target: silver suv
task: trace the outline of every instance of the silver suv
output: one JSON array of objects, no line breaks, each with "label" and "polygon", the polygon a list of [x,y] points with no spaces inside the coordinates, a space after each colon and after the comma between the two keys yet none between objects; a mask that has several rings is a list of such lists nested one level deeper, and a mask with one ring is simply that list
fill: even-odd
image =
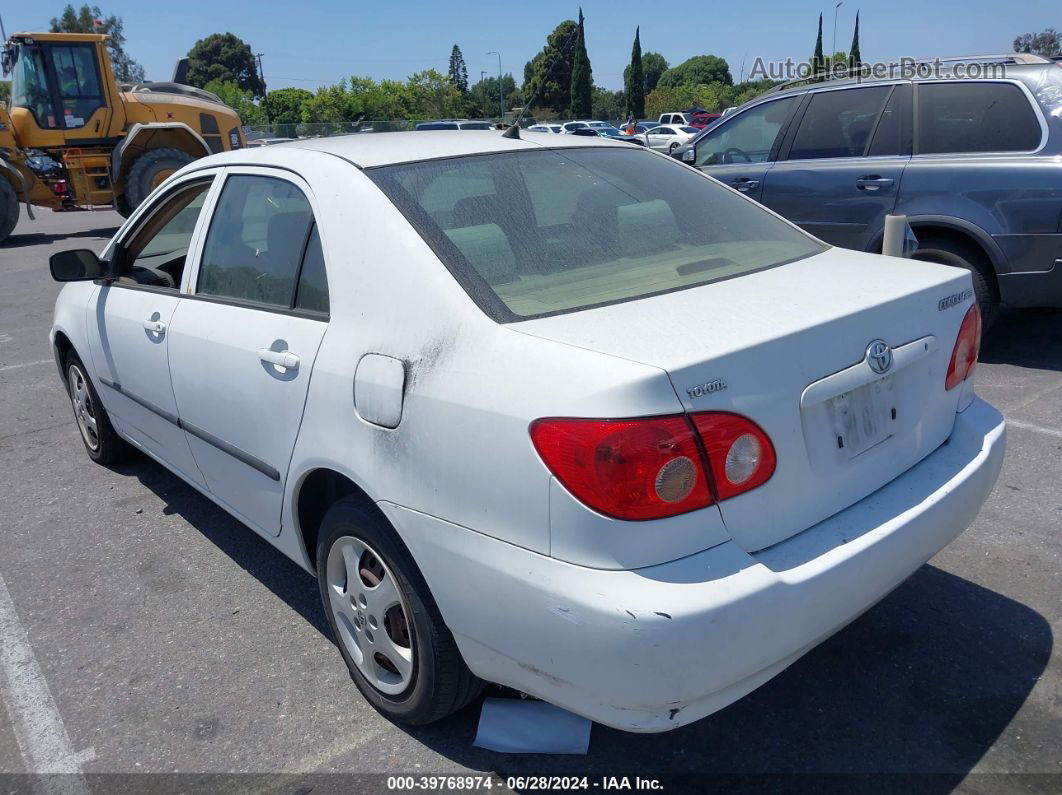
[{"label": "silver suv", "polygon": [[748,103],[672,154],[754,198],[829,243],[858,250],[881,251],[885,214],[906,213],[919,242],[917,258],[969,268],[986,321],[991,319],[1001,301],[1013,307],[1062,307],[1062,63],[1030,55],[1012,55],[963,60],[980,60],[985,78],[959,78],[956,66],[945,66],[934,78],[841,80],[780,86]]}]

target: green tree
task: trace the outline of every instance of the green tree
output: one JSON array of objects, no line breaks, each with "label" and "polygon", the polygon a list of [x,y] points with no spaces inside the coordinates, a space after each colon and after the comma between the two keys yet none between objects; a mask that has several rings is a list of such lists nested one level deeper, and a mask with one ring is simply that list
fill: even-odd
[{"label": "green tree", "polygon": [[859,69],[862,63],[861,58],[859,35],[859,11],[857,11],[852,42],[849,54],[848,65],[850,70],[855,71]]},{"label": "green tree", "polygon": [[574,118],[584,118],[589,116],[592,110],[593,88],[592,71],[585,44],[585,24],[583,15],[580,7],[579,11],[578,26],[572,65],[571,86],[571,113]]},{"label": "green tree", "polygon": [[571,103],[571,80],[574,51],[579,25],[573,20],[565,20],[559,24],[547,38],[546,46],[529,62],[525,65],[522,93],[529,102],[537,93],[536,106],[550,108],[559,113],[565,113]]},{"label": "green tree", "polygon": [[[662,74],[669,69],[669,63],[661,54],[653,52],[644,52],[641,59],[644,83],[644,93],[647,94],[656,88]],[[624,68],[624,85],[629,83],[630,64]]]},{"label": "green tree", "polygon": [[108,45],[109,53],[116,80],[121,83],[139,83],[145,80],[144,68],[125,52],[124,47],[126,40],[123,34],[123,18],[114,15],[104,17],[99,7],[83,4],[76,12],[72,5],[67,5],[60,16],[50,20],[50,32],[85,33],[102,33],[110,35]]},{"label": "green tree", "polygon": [[616,121],[624,121],[628,113],[626,92],[622,91],[613,91],[594,85],[592,93],[592,101],[590,117],[596,119]]},{"label": "green tree", "polygon": [[411,103],[411,111],[410,118],[444,118],[453,117],[459,114],[463,105],[462,95],[447,77],[432,69],[428,69],[411,75],[406,83]]},{"label": "green tree", "polygon": [[1050,27],[1039,33],[1026,33],[1015,38],[1013,45],[1015,52],[1036,54],[1047,57],[1062,55],[1062,34]]},{"label": "green tree", "polygon": [[628,70],[625,70],[624,79],[626,94],[626,112],[637,118],[643,118],[645,113],[645,82],[642,64],[642,57],[640,41],[640,25],[637,29],[632,49],[631,63]]},{"label": "green tree", "polygon": [[10,107],[11,89],[11,81],[4,81],[0,80],[0,103],[2,103],[6,106]]},{"label": "green tree", "polygon": [[272,124],[296,124],[302,121],[302,113],[304,104],[313,99],[313,93],[305,89],[297,88],[284,88],[268,92],[265,98],[261,101],[260,106]]},{"label": "green tree", "polygon": [[457,44],[454,44],[452,50],[450,58],[448,76],[450,81],[458,90],[463,95],[468,93],[469,89],[467,69],[462,52]]},{"label": "green tree", "polygon": [[309,123],[342,122],[349,121],[351,114],[351,97],[346,88],[346,81],[342,81],[336,85],[319,87],[312,97],[302,104],[302,121]]},{"label": "green tree", "polygon": [[249,45],[231,33],[211,35],[196,42],[188,54],[188,68],[187,79],[192,86],[205,87],[210,81],[234,82],[243,90],[249,92],[256,98],[265,96],[265,84],[258,72],[256,61]]},{"label": "green tree", "polygon": [[668,69],[660,77],[656,87],[672,88],[684,85],[698,85],[718,82],[730,86],[733,82],[727,62],[723,58],[713,55],[702,55],[691,58],[675,67]]},{"label": "green tree", "polygon": [[822,14],[820,13],[818,21],[818,32],[814,52],[811,61],[811,69],[813,75],[819,75],[825,70],[825,61],[823,53],[822,32]]},{"label": "green tree", "polygon": [[[499,105],[499,79],[495,77],[485,77],[470,88],[469,93],[469,115],[479,117],[492,118],[498,113]],[[502,76],[500,83],[503,94],[503,107],[510,108],[518,104],[519,96],[514,78],[510,73]]]},{"label": "green tree", "polygon": [[254,98],[251,92],[244,90],[234,81],[213,80],[202,88],[216,95],[239,115],[242,125],[260,125],[266,123],[266,117],[262,108],[254,102]]}]

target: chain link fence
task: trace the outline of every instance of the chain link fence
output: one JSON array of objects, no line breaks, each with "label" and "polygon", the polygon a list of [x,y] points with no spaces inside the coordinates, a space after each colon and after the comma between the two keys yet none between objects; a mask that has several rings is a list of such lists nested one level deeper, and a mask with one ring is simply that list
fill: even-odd
[{"label": "chain link fence", "polygon": [[[244,126],[243,130],[248,140],[267,138],[292,138],[323,137],[352,134],[390,132],[413,131],[417,124],[426,120],[363,120],[355,122],[334,122],[252,125]],[[520,122],[520,126],[525,128],[536,123],[535,118],[523,117]],[[513,124],[514,114],[507,114],[505,125]],[[613,119],[610,123],[618,126],[623,122]],[[485,120],[495,124],[497,119]]]}]

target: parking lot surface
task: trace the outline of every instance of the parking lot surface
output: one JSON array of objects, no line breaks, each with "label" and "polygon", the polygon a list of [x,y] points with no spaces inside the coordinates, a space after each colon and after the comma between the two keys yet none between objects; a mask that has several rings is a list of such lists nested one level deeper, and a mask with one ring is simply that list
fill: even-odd
[{"label": "parking lot surface", "polygon": [[37,222],[23,220],[0,253],[0,685],[0,793],[42,786],[26,773],[62,772],[62,783],[77,792],[221,786],[212,774],[239,774],[242,790],[268,792],[325,791],[327,781],[346,791],[384,791],[387,779],[302,778],[302,774],[402,774],[589,775],[592,788],[606,776],[659,776],[673,792],[724,779],[736,788],[790,790],[831,785],[842,791],[1062,792],[1062,658],[1053,639],[1062,628],[1062,311],[1004,311],[983,348],[976,388],[1010,420],[1007,458],[995,491],[972,527],[882,602],[752,695],[696,724],[663,735],[634,735],[594,726],[587,757],[503,755],[472,748],[479,703],[431,727],[409,729],[386,722],[361,699],[333,645],[313,579],[197,492],[147,458],[112,470],[93,465],[85,454],[46,339],[58,285],[49,279],[46,257],[59,249],[100,248],[122,220],[112,212],[56,214],[39,209]]}]

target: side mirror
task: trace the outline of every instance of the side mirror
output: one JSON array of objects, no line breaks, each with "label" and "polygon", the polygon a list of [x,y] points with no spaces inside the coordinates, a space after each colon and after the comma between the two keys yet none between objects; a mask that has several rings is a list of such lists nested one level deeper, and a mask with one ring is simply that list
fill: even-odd
[{"label": "side mirror", "polygon": [[108,277],[107,263],[99,259],[95,252],[88,249],[77,249],[54,253],[49,259],[50,271],[53,279],[60,282],[82,281],[99,279]]},{"label": "side mirror", "polygon": [[693,164],[696,160],[696,147],[691,147],[684,151],[682,157],[683,162]]}]

